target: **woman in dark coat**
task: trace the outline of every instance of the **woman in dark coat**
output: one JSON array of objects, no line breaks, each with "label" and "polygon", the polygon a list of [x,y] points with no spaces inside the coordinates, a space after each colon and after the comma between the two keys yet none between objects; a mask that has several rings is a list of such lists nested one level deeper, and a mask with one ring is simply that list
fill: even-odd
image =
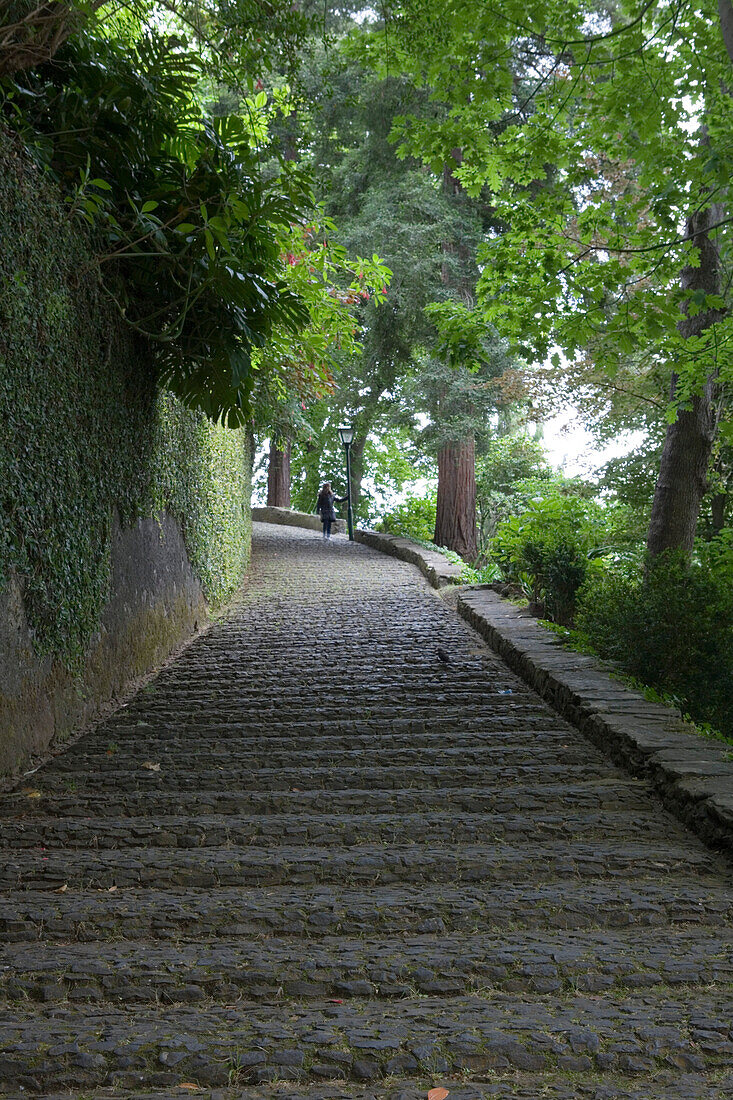
[{"label": "woman in dark coat", "polygon": [[337,497],[334,493],[329,482],[325,482],[322,487],[317,498],[316,511],[320,516],[323,524],[323,537],[327,539],[331,538],[331,525],[336,519],[334,504],[343,502],[347,497]]}]

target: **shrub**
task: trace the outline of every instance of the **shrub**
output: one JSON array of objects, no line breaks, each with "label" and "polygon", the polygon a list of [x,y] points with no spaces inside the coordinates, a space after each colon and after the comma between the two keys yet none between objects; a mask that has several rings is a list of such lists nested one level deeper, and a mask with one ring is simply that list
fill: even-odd
[{"label": "shrub", "polygon": [[429,543],[434,538],[436,513],[436,501],[435,492],[425,497],[409,496],[400,504],[396,506],[384,515],[378,526],[378,530],[388,533],[412,538]]},{"label": "shrub", "polygon": [[598,654],[617,663],[622,670],[667,693],[696,721],[708,722],[726,734],[733,728],[733,544],[729,536],[700,547],[692,566],[680,555],[669,552],[646,564],[646,572],[614,567],[587,581],[580,595],[576,626]]},{"label": "shrub", "polygon": [[499,567],[505,580],[521,586],[537,611],[560,623],[571,624],[575,614],[577,594],[593,566],[593,561],[609,551],[612,544],[621,545],[627,540],[623,529],[624,509],[575,496],[554,493],[532,502],[526,511],[499,524],[491,546],[491,556]]}]

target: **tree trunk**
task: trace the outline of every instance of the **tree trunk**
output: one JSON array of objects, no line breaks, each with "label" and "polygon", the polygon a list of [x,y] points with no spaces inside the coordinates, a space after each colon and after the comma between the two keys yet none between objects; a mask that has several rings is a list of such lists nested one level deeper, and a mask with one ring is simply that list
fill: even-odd
[{"label": "tree trunk", "polygon": [[712,525],[713,535],[719,535],[725,526],[725,519],[728,502],[728,494],[724,492],[714,494],[711,501]]},{"label": "tree trunk", "polygon": [[282,450],[273,440],[270,447],[268,467],[268,481],[267,506],[291,508],[291,475],[290,471],[291,443],[289,439]]},{"label": "tree trunk", "polygon": [[722,37],[727,51],[731,61],[733,64],[733,3],[729,0],[718,0],[718,5],[720,24]]},{"label": "tree trunk", "polygon": [[445,445],[438,454],[438,486],[435,533],[434,541],[437,545],[446,547],[457,552],[467,561],[474,561],[477,555],[476,521],[475,443],[472,438],[457,442],[452,442]]},{"label": "tree trunk", "polygon": [[[438,454],[438,479],[434,543],[457,552],[467,561],[474,561],[477,556],[475,455],[475,440],[471,438],[452,440],[443,445]],[[467,306],[473,306],[472,290],[474,286],[468,276],[469,250],[464,240],[444,240],[442,244],[443,260],[441,278],[444,286],[458,292]],[[446,163],[443,172],[443,191],[450,197],[459,198],[463,191],[462,184],[453,173],[453,168],[462,163],[462,149],[456,148],[452,150],[453,163]],[[457,272],[447,261],[449,256],[458,256],[461,266]]]},{"label": "tree trunk", "polygon": [[351,467],[351,485],[352,505],[355,510],[361,498],[364,465],[363,458],[366,441],[366,437],[355,437],[351,445],[350,455]]},{"label": "tree trunk", "polygon": [[[688,408],[680,409],[674,422],[667,429],[653,503],[646,547],[653,556],[669,549],[678,549],[689,555],[692,550],[702,498],[706,490],[708,470],[717,426],[717,415],[715,407],[715,375],[707,379],[703,392],[693,398]],[[687,222],[687,235],[692,238],[699,258],[699,267],[688,266],[683,270],[681,282],[683,289],[702,290],[709,294],[719,294],[721,289],[719,256],[716,245],[709,237],[709,226],[722,218],[722,206],[713,203],[709,208],[695,213]],[[723,317],[719,311],[705,310],[692,317],[686,315],[678,326],[684,338],[698,336]],[[673,375],[671,397],[676,397],[677,378]]]}]

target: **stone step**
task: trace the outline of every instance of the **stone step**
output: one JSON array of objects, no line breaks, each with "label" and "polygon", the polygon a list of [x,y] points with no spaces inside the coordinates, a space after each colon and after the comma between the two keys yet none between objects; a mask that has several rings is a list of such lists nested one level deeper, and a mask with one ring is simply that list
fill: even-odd
[{"label": "stone step", "polygon": [[[342,711],[314,707],[312,700],[289,690],[283,694],[277,708],[268,719],[268,732],[271,724],[275,733],[288,730],[292,720],[282,715],[297,715],[308,727],[321,728],[328,732],[367,733],[375,726],[404,731],[411,727],[439,731],[455,726],[455,711],[460,711],[462,720],[472,725],[495,720],[500,728],[518,719],[530,726],[538,725],[553,729],[568,728],[568,722],[547,709],[536,696],[522,694],[519,690],[504,689],[492,695],[482,694],[473,705],[465,699],[431,705],[429,692],[422,700],[406,694],[385,703],[365,699],[353,701]],[[144,726],[209,732],[217,730],[244,729],[255,734],[262,729],[259,719],[259,701],[254,699],[226,708],[200,701],[179,709],[170,698],[155,708],[134,702],[116,712],[100,726],[100,730],[140,729]]]},{"label": "stone step", "polygon": [[[397,681],[376,688],[372,694],[350,681],[349,690],[336,697],[328,708],[315,702],[318,692],[317,682],[307,686],[307,691],[292,690],[293,671],[283,668],[271,686],[249,696],[233,690],[228,693],[160,690],[158,697],[147,696],[144,707],[140,702],[120,715],[119,724],[127,725],[132,717],[154,724],[210,724],[212,712],[219,714],[223,724],[238,723],[256,729],[259,719],[266,719],[268,728],[272,720],[276,728],[287,724],[291,716],[302,715],[305,720],[315,724],[363,721],[382,722],[401,720],[449,720],[459,712],[469,720],[490,719],[515,715],[539,718],[544,714],[539,699],[515,680],[447,692],[439,690],[440,685],[425,684],[420,689]],[[106,725],[113,727],[119,723],[111,718]],[[545,720],[552,719],[544,710]]]},{"label": "stone step", "polygon": [[[601,807],[633,813],[648,812],[651,804],[644,784],[638,780],[605,776],[583,782],[539,783],[532,784],[471,787],[416,787],[385,790],[357,787],[345,790],[207,791],[193,790],[186,793],[186,813],[192,823],[196,815],[235,814],[256,815],[297,813],[301,816],[328,812],[331,816],[366,812],[405,814],[446,810],[491,814],[523,813],[540,815],[564,808],[579,812],[592,812]],[[125,815],[138,818],[144,816],[175,816],[181,812],[181,800],[177,793],[151,788],[140,790],[85,791],[40,793],[36,787],[26,787],[0,799],[0,828],[30,825],[35,817],[98,818]]]},{"label": "stone step", "polygon": [[[165,705],[167,696],[174,694],[183,700],[190,699],[240,704],[255,701],[266,706],[271,692],[283,692],[312,706],[321,681],[320,667],[314,663],[313,653],[299,655],[294,652],[291,660],[280,660],[269,652],[267,667],[260,660],[264,644],[254,654],[249,646],[238,645],[232,653],[203,665],[196,660],[197,678],[191,665],[184,669],[182,678],[173,679],[163,673],[152,680],[128,706],[143,706],[151,712]],[[386,711],[392,702],[404,706],[405,691],[409,691],[418,704],[427,703],[433,693],[441,705],[450,702],[457,694],[495,697],[508,689],[520,697],[536,698],[531,688],[506,666],[496,660],[480,660],[479,664],[463,663],[447,667],[432,656],[421,666],[411,666],[405,661],[404,650],[394,645],[390,651],[384,651],[388,663],[373,666],[362,651],[361,662],[354,662],[343,679],[348,684],[348,692],[342,696],[337,692],[336,702],[348,715],[352,702],[373,701]],[[241,670],[245,663],[256,669],[256,675],[243,680]],[[347,668],[338,657],[339,668]]]},{"label": "stone step", "polygon": [[574,783],[617,775],[616,769],[604,761],[568,765],[548,762],[518,760],[512,765],[494,765],[489,761],[481,765],[456,765],[381,767],[377,766],[301,768],[260,768],[254,771],[244,763],[238,767],[199,768],[194,772],[183,760],[171,761],[168,767],[156,771],[143,767],[145,763],[159,764],[152,752],[150,757],[141,759],[129,769],[115,767],[113,763],[97,774],[66,773],[47,769],[33,777],[34,788],[43,792],[119,791],[149,789],[186,791],[191,790],[293,790],[326,789],[330,791],[373,788],[380,790],[409,787],[464,787],[536,784],[542,781],[558,783],[564,779]]},{"label": "stone step", "polygon": [[[88,1100],[201,1094],[215,1100],[424,1100],[431,1085],[446,1084],[449,1099],[676,1100],[733,1095],[733,893],[730,867],[698,844],[649,799],[645,785],[624,777],[521,684],[409,567],[358,546],[265,532],[249,579],[228,619],[215,623],[130,703],[0,801],[0,1095]],[[437,662],[438,644],[451,651],[450,668]],[[319,706],[326,680],[333,700]]]},{"label": "stone step", "polygon": [[0,1014],[0,1076],[8,1086],[39,1092],[104,1084],[126,1086],[143,1081],[158,1084],[187,1081],[226,1086],[272,1081],[315,1082],[324,1077],[379,1082],[388,1075],[464,1074],[488,1082],[522,1073],[593,1073],[653,1076],[663,1070],[674,1080],[685,1074],[730,1073],[733,1068],[733,1028],[729,1013],[733,991],[729,987],[697,989],[693,1007],[683,992],[663,987],[603,1000],[582,994],[478,997],[408,998],[398,1001],[305,1002],[271,1007],[259,1004],[253,1013],[245,1000],[234,1005],[178,1008],[63,1006]]},{"label": "stone step", "polygon": [[[327,935],[360,936],[380,933],[385,935],[511,932],[520,928],[530,931],[634,928],[643,936],[655,935],[666,926],[720,928],[733,923],[733,889],[718,876],[677,876],[672,885],[655,873],[646,878],[641,872],[630,880],[584,880],[562,877],[548,883],[493,883],[487,886],[461,882],[459,889],[441,884],[372,886],[274,886],[261,889],[224,887],[217,890],[138,888],[83,890],[70,886],[57,892],[29,890],[0,895],[0,931],[6,943],[47,939],[85,942],[133,938],[185,941],[207,938],[302,937],[310,943]],[[293,951],[306,949],[295,940]]]},{"label": "stone step", "polygon": [[[312,635],[309,647],[302,649],[294,645],[290,650],[269,649],[263,635],[256,639],[243,637],[239,642],[227,641],[226,648],[206,656],[193,649],[183,656],[174,668],[164,669],[142,689],[134,702],[155,708],[168,692],[185,697],[268,701],[264,698],[272,688],[282,692],[285,683],[289,691],[311,704],[322,678],[320,658],[314,659]],[[465,634],[452,644],[451,664],[447,667],[437,657],[437,648],[449,649],[444,639],[436,638],[419,662],[410,661],[410,646],[401,644],[398,636],[393,637],[389,645],[371,650],[370,642],[362,642],[350,652],[355,658],[348,670],[348,701],[361,696],[379,700],[384,707],[392,700],[385,693],[400,700],[400,689],[406,688],[422,697],[433,691],[442,699],[456,692],[499,692],[509,687],[524,695],[532,696],[532,689],[491,651],[481,639],[473,635],[474,653],[467,643]],[[338,647],[338,667],[347,667],[349,651]],[[258,675],[242,679],[242,663],[250,664]],[[261,661],[262,651],[267,651],[267,665]],[[283,681],[281,672],[289,673],[289,680]],[[374,665],[370,659],[373,653],[379,658]]]},{"label": "stone step", "polygon": [[[265,740],[269,737],[297,737],[301,727],[324,737],[336,736],[373,738],[376,731],[382,734],[439,734],[484,732],[495,725],[498,738],[504,731],[546,729],[552,731],[573,730],[566,720],[514,695],[499,697],[496,706],[484,701],[455,700],[452,705],[431,706],[427,700],[414,703],[408,693],[400,701],[384,709],[365,704],[342,711],[316,708],[285,693],[274,709],[261,710],[255,700],[247,706],[225,708],[220,704],[182,702],[177,709],[171,704],[156,710],[146,707],[111,718],[97,727],[94,738],[115,737],[119,742],[125,736],[143,736],[148,731],[196,737],[200,736],[224,739],[246,736]],[[219,720],[212,720],[213,713],[219,713]]]},{"label": "stone step", "polygon": [[522,810],[513,814],[464,812],[455,807],[444,807],[410,813],[356,813],[336,815],[329,813],[276,813],[253,815],[213,814],[131,817],[102,816],[66,819],[58,816],[26,818],[19,822],[0,821],[0,845],[7,848],[48,850],[63,848],[122,849],[126,846],[181,849],[243,846],[255,843],[258,847],[287,845],[350,846],[371,843],[396,843],[419,842],[476,844],[494,842],[574,842],[575,838],[605,838],[611,828],[616,839],[637,843],[652,839],[681,841],[687,836],[677,820],[643,806],[630,815],[627,807],[593,810],[544,806],[536,810]]},{"label": "stone step", "polygon": [[132,941],[110,943],[6,946],[0,956],[0,1001],[151,1003],[199,1004],[211,1000],[227,1002],[243,998],[286,1005],[289,999],[399,998],[421,994],[439,996],[576,992],[638,989],[666,985],[731,987],[733,983],[733,926],[707,930],[659,929],[653,937],[640,939],[638,930],[579,932],[505,933],[500,936],[477,933],[469,937],[458,934],[350,938],[327,936],[295,956],[291,940],[207,941],[175,945]]},{"label": "stone step", "polygon": [[[449,1091],[449,1100],[535,1100],[541,1097],[545,1100],[694,1100],[729,1100],[733,1095],[733,1075],[724,1071],[707,1074],[678,1072],[668,1067],[655,1072],[653,1078],[647,1075],[640,1081],[632,1075],[615,1074],[611,1083],[604,1085],[601,1075],[568,1070],[545,1074],[517,1073],[507,1078],[493,1077],[490,1083],[469,1080],[466,1076],[436,1075],[422,1079],[395,1077],[379,1082],[379,1100],[425,1100],[429,1089],[443,1086]],[[189,1081],[160,1090],[150,1090],[150,1075],[146,1075],[144,1090],[86,1088],[78,1100],[181,1100],[197,1096],[201,1100],[375,1100],[374,1087],[343,1081],[306,1082],[296,1085],[286,1082],[248,1087],[208,1088]],[[47,1095],[46,1100],[70,1100],[69,1093]],[[129,1074],[130,1081],[135,1082],[135,1074]]]},{"label": "stone step", "polygon": [[276,769],[292,770],[297,767],[304,775],[326,768],[344,769],[378,767],[385,769],[455,767],[482,767],[501,768],[521,760],[523,765],[547,764],[568,766],[604,765],[607,772],[613,771],[600,752],[577,737],[565,735],[564,740],[534,737],[528,746],[523,740],[494,744],[452,745],[392,748],[382,748],[377,738],[370,747],[353,749],[338,747],[304,747],[294,743],[287,749],[269,751],[265,748],[240,747],[236,742],[225,748],[205,745],[193,740],[172,745],[151,738],[137,745],[116,746],[111,750],[95,753],[76,749],[60,756],[44,770],[44,780],[60,775],[93,775],[102,779],[109,773],[130,774],[152,759],[168,772],[225,769],[233,771],[242,768],[269,774]]},{"label": "stone step", "polygon": [[208,725],[198,721],[139,722],[101,726],[94,734],[86,736],[81,744],[68,748],[68,752],[106,753],[127,750],[133,745],[159,743],[167,751],[179,746],[190,747],[198,742],[224,752],[234,748],[256,751],[271,747],[277,753],[308,744],[309,748],[321,750],[338,749],[353,751],[371,749],[376,745],[390,750],[452,747],[530,743],[535,739],[558,744],[577,742],[591,746],[576,731],[559,722],[555,724],[542,716],[489,718],[483,715],[439,721],[408,719],[323,722],[299,713],[296,718],[278,724],[277,730],[264,730],[259,722],[225,722]]},{"label": "stone step", "polygon": [[347,849],[310,846],[244,847],[184,849],[128,847],[116,850],[82,851],[72,849],[18,852],[0,850],[0,889],[57,889],[65,885],[83,888],[146,886],[188,886],[198,888],[340,882],[347,884],[416,883],[545,882],[568,876],[597,879],[656,875],[659,879],[685,874],[712,874],[721,867],[717,859],[698,842],[665,843],[664,839],[627,843],[616,840],[538,845],[531,836],[524,844],[441,845],[425,843],[377,845],[355,845]]}]

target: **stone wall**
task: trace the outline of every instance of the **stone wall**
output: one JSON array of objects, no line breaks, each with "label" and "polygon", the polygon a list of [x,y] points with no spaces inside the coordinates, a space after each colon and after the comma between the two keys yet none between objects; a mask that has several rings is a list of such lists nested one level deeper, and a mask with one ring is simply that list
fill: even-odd
[{"label": "stone wall", "polygon": [[[265,506],[252,508],[252,520],[258,522],[271,523],[288,526],[296,526],[319,531],[323,530],[320,515],[296,511],[280,507]],[[332,531],[336,533],[344,533],[348,527],[345,520],[336,520],[332,525]]]},{"label": "stone wall", "polygon": [[204,620],[207,603],[217,606],[238,586],[249,559],[251,468],[246,433],[214,425],[159,388],[152,349],[123,318],[101,283],[96,241],[15,139],[0,130],[0,581],[0,774],[17,770],[56,739],[66,738],[124,691],[131,680],[151,670]]},{"label": "stone wall", "polygon": [[125,530],[116,520],[112,534],[110,595],[97,633],[92,640],[81,670],[70,671],[58,657],[40,655],[35,651],[33,635],[25,610],[20,582],[15,576],[0,594],[0,773],[13,773],[43,752],[55,740],[64,740],[71,732],[93,719],[104,705],[114,701],[133,679],[155,667],[184,639],[205,622],[207,606],[199,580],[193,573],[177,521],[164,515],[158,520],[144,518]]}]

